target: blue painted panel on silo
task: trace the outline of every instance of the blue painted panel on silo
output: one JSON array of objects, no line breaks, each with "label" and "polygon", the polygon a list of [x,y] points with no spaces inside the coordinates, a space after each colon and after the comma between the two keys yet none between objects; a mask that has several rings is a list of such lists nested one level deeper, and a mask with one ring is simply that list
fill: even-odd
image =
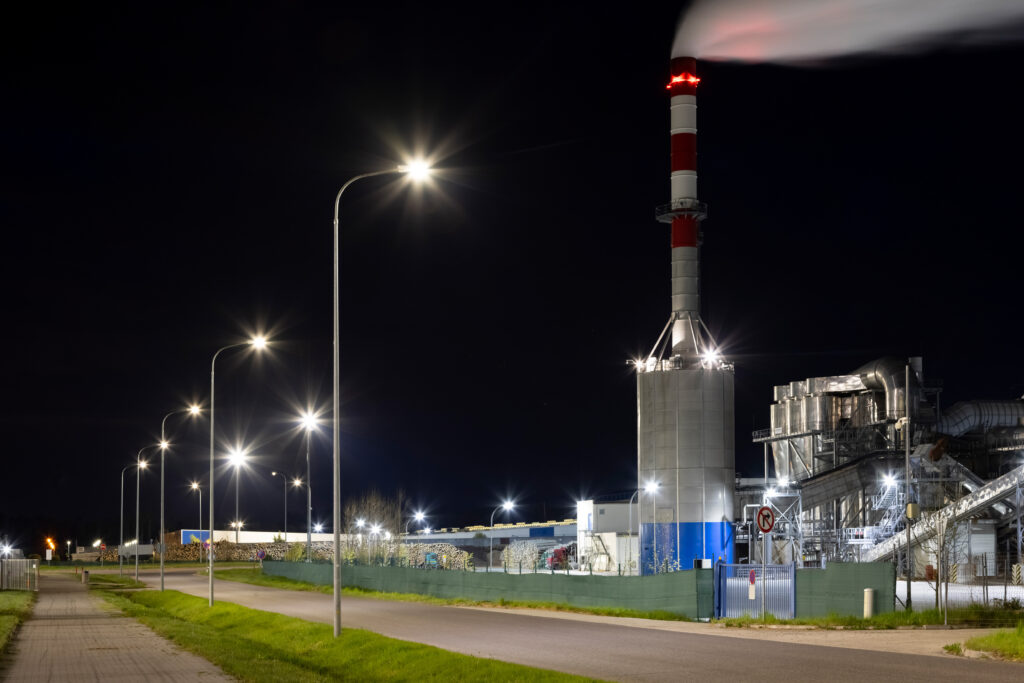
[{"label": "blue painted panel on silo", "polygon": [[530,528],[529,533],[529,537],[554,537],[554,527],[542,527],[540,528]]},{"label": "blue painted panel on silo", "polygon": [[641,532],[640,562],[642,574],[654,573],[655,564],[661,572],[666,563],[674,570],[693,569],[695,559],[702,559],[702,544],[706,544],[706,558],[715,562],[719,560],[729,563],[734,562],[734,542],[732,525],[727,522],[708,522],[703,524],[705,536],[702,540],[701,522],[643,524]]}]

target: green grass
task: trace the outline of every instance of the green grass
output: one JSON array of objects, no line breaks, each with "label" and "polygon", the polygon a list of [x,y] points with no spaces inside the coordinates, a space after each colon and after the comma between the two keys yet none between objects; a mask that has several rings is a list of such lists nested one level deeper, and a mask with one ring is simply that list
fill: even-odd
[{"label": "green grass", "polygon": [[964,652],[962,646],[958,643],[946,644],[948,645],[943,646],[943,650],[951,654],[958,656],[963,656]]},{"label": "green grass", "polygon": [[94,589],[125,588],[145,588],[144,582],[135,581],[133,577],[129,576],[120,576],[113,574],[90,574],[89,584],[89,588]]},{"label": "green grass", "polygon": [[120,593],[103,593],[104,597],[123,611],[179,645],[209,660],[240,680],[257,682],[350,680],[357,681],[428,680],[575,681],[588,680],[566,674],[454,653],[428,646],[384,637],[364,630],[344,629],[340,638],[334,639],[332,626],[221,602],[210,608],[205,599],[186,595],[177,591]]},{"label": "green grass", "polygon": [[19,624],[30,616],[36,596],[35,592],[25,591],[0,591],[0,653],[4,652]]},{"label": "green grass", "polygon": [[[484,601],[456,598],[441,598],[427,595],[376,591],[353,587],[346,587],[342,590],[344,595],[394,601],[413,602],[445,606],[474,606],[541,609],[604,616],[640,618],[673,621],[690,621],[686,616],[662,610],[643,611],[623,608],[603,607],[579,607],[561,603],[533,601],[511,601],[502,599],[498,601]],[[319,592],[329,594],[333,591],[332,587],[275,576],[268,575],[249,569],[215,570],[215,576],[220,579],[282,589]]]},{"label": "green grass", "polygon": [[[67,563],[48,565],[43,559],[39,564],[40,571],[57,572],[73,572],[77,569],[87,569],[91,571],[104,570],[117,570],[119,566],[117,562],[105,562],[102,566],[98,563]],[[165,561],[165,568],[169,569],[180,568],[189,568],[202,569],[208,567],[208,562],[188,561]],[[229,561],[221,562],[217,561],[215,565],[215,570],[224,567],[252,567],[254,563],[250,561]],[[147,570],[159,569],[160,565],[158,561],[139,561],[140,570]],[[134,571],[135,564],[133,559],[124,563],[124,569]]]},{"label": "green grass", "polygon": [[[771,615],[764,619],[747,616],[736,618],[721,619],[715,621],[729,627],[751,627],[765,624],[774,625],[803,625],[826,629],[893,629],[901,627],[917,627],[944,624],[943,614],[938,610],[931,609],[909,612],[897,611],[880,614],[868,619],[852,616],[830,615],[821,617],[799,618],[788,620],[778,619]],[[949,610],[948,624],[960,626],[989,627],[1012,626],[1024,616],[1021,610],[1011,610],[999,607],[986,607],[978,605],[972,605],[966,608]]]},{"label": "green grass", "polygon": [[999,631],[995,633],[970,639],[964,644],[966,648],[993,653],[1005,658],[1024,662],[1024,622],[1018,622],[1015,629],[1011,630]]}]

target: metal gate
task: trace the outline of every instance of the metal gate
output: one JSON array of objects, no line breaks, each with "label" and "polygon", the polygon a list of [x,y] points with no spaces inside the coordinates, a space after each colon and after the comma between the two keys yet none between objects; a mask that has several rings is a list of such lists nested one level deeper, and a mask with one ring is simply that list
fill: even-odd
[{"label": "metal gate", "polygon": [[0,590],[27,590],[34,591],[38,590],[38,560],[26,559],[6,559],[0,561]]},{"label": "metal gate", "polygon": [[759,618],[766,612],[780,619],[791,619],[795,617],[795,564],[783,565],[768,565],[762,568],[761,564],[728,564],[720,563],[715,566],[715,618],[749,616]]}]

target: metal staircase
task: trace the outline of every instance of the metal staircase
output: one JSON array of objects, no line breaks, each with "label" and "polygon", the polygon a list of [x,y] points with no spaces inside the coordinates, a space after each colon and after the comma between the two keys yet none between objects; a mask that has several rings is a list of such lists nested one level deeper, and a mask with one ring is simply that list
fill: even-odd
[{"label": "metal staircase", "polygon": [[[925,516],[910,528],[911,545],[917,545],[935,536],[941,519],[950,525],[997,504],[1005,505],[1004,500],[1015,493],[1018,487],[1024,486],[1024,466],[1021,466],[994,480],[978,487],[967,495],[943,508]],[[862,561],[876,561],[889,556],[906,545],[907,539],[905,533],[899,533],[865,550],[862,555]]]}]

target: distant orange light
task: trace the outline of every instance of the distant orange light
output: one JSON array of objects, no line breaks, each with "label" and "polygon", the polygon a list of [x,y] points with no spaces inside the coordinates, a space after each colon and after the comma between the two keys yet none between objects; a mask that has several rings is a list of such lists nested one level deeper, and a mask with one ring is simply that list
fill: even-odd
[{"label": "distant orange light", "polygon": [[673,76],[670,82],[666,87],[666,89],[671,89],[673,85],[680,83],[686,83],[695,86],[699,83],[701,79],[694,75],[688,73],[684,73],[677,76]]},{"label": "distant orange light", "polygon": [[52,538],[46,538],[46,542],[48,546],[51,550],[55,549],[55,544]]}]

